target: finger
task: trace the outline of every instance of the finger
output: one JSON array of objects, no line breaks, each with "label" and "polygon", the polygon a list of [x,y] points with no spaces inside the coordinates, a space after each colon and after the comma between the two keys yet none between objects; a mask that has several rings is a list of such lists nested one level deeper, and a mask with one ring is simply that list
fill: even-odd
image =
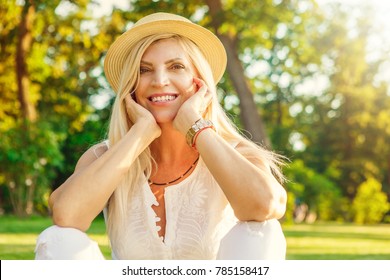
[{"label": "finger", "polygon": [[193,81],[194,81],[198,88],[198,92],[204,93],[204,95],[207,91],[207,86],[205,82],[201,79],[197,78],[194,77]]},{"label": "finger", "polygon": [[208,90],[205,95],[204,97],[205,103],[208,105],[205,107],[209,106],[212,100],[212,93]]},{"label": "finger", "polygon": [[194,83],[198,86],[198,88],[202,87],[203,83],[204,82],[200,79],[196,77],[193,78]]},{"label": "finger", "polygon": [[134,114],[136,114],[136,103],[132,97],[130,93],[125,96],[125,104],[126,110],[129,115],[129,116],[134,117]]},{"label": "finger", "polygon": [[125,98],[125,101],[126,105],[130,105],[131,102],[134,101],[130,93],[128,93],[127,95],[126,93],[124,100]]},{"label": "finger", "polygon": [[203,108],[202,112],[205,112],[210,105],[212,101],[212,94],[208,91],[204,97],[203,99],[202,108]]}]

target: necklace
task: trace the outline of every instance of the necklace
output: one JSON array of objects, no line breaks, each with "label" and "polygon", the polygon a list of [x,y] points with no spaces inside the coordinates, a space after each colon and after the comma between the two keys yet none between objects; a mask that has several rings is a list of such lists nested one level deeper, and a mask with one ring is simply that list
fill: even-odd
[{"label": "necklace", "polygon": [[151,185],[164,186],[169,185],[181,179],[182,178],[195,166],[199,159],[199,155],[197,158],[186,172],[179,177],[171,181],[164,183],[157,183],[150,180],[148,180],[149,185]]}]

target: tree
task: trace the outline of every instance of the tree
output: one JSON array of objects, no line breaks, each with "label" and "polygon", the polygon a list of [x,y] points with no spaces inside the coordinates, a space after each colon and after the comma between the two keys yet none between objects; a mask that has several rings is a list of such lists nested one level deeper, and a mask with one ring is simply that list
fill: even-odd
[{"label": "tree", "polygon": [[[18,215],[29,215],[36,211],[47,212],[47,193],[51,191],[54,179],[62,172],[68,172],[68,163],[63,161],[64,153],[69,138],[81,131],[85,123],[92,117],[91,121],[100,122],[96,115],[91,115],[93,109],[89,103],[90,96],[97,94],[100,86],[98,82],[100,60],[103,55],[103,50],[107,49],[110,42],[109,36],[98,34],[93,36],[90,31],[82,28],[90,18],[87,14],[88,1],[78,1],[78,5],[67,1],[31,1],[19,3],[10,0],[2,5],[0,12],[2,16],[1,42],[0,69],[0,100],[3,105],[0,109],[0,131],[2,140],[0,146],[0,186],[2,196],[6,196],[11,202],[12,211]],[[57,14],[59,5],[71,5],[72,9],[63,15]],[[84,149],[92,143],[83,142]],[[70,158],[73,153],[65,155]],[[7,201],[2,197],[1,202]],[[76,163],[72,162],[72,169]]]},{"label": "tree", "polygon": [[352,208],[354,215],[354,221],[359,224],[372,223],[377,223],[381,221],[386,213],[390,210],[390,204],[387,199],[387,195],[381,190],[382,187],[380,182],[375,179],[371,177],[369,178],[358,187],[357,194],[353,201]]},{"label": "tree", "polygon": [[32,44],[32,30],[36,7],[34,1],[25,1],[23,8],[21,9],[20,22],[18,30],[18,35],[16,55],[16,68],[18,91],[18,97],[22,113],[22,118],[26,121],[30,122],[34,122],[37,118],[37,114],[35,104],[32,100],[31,94],[29,90],[30,88],[30,80],[28,71],[27,66],[27,61],[26,59],[28,54],[31,50]]},{"label": "tree", "polygon": [[387,56],[383,55],[372,61],[366,60],[368,38],[373,33],[369,15],[355,19],[353,34],[347,26],[347,22],[353,20],[348,16],[349,12],[335,6],[332,10],[333,18],[328,19],[323,29],[327,31],[318,43],[318,49],[322,50],[324,63],[322,67],[323,74],[329,77],[329,87],[319,96],[306,97],[306,101],[302,101],[302,111],[297,117],[302,125],[301,130],[302,135],[305,135],[306,148],[302,156],[308,166],[312,167],[318,172],[326,174],[342,188],[344,194],[351,200],[356,194],[357,187],[370,176],[384,180],[388,171],[388,157],[390,153],[388,145],[384,144],[389,141],[389,132],[387,128],[389,124],[390,114],[390,98],[387,93],[389,87],[384,83],[375,83],[375,76],[379,73],[380,65]]},{"label": "tree", "polygon": [[[287,186],[288,191],[295,199],[295,206],[299,206],[301,203],[307,205],[309,211],[316,214],[320,220],[333,220],[339,218],[342,212],[341,193],[335,184],[325,176],[316,172],[312,169],[308,167],[300,160],[296,160],[288,166],[285,170],[286,175],[289,179]],[[294,207],[287,210],[289,212],[294,211]]]},{"label": "tree", "polygon": [[253,94],[248,84],[247,79],[244,74],[244,69],[239,58],[238,43],[238,38],[240,35],[240,30],[228,30],[228,32],[223,32],[223,25],[227,23],[227,16],[225,12],[221,1],[206,0],[211,18],[211,25],[225,47],[228,58],[227,71],[234,87],[240,99],[240,111],[241,120],[245,129],[250,133],[253,141],[261,143],[268,147],[271,147],[271,143],[266,132],[265,126],[253,98]]}]

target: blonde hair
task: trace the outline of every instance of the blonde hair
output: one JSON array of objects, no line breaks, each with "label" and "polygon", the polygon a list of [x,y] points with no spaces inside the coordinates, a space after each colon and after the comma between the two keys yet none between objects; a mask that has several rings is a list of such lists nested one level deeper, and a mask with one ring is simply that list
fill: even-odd
[{"label": "blonde hair", "polygon": [[[275,174],[277,178],[282,179],[283,177],[278,167],[279,159],[276,155],[271,152],[266,150],[247,139],[242,135],[230,120],[219,103],[216,92],[216,87],[210,66],[197,46],[190,40],[184,37],[172,34],[155,34],[147,37],[137,43],[131,50],[125,62],[117,95],[113,106],[108,135],[109,145],[115,145],[129,130],[133,124],[128,118],[126,112],[124,99],[127,94],[134,91],[137,87],[140,75],[139,71],[141,58],[148,47],[155,42],[162,39],[175,38],[185,51],[201,79],[204,80],[208,88],[213,93],[212,101],[204,113],[204,118],[210,119],[214,123],[217,133],[227,141],[236,144],[240,143],[240,147],[239,151],[249,160],[260,163],[268,168]],[[114,192],[109,201],[107,221],[107,227],[112,246],[114,246],[127,221],[128,209],[128,202],[135,188],[140,187],[151,174],[153,159],[149,148],[146,148],[133,163],[127,175]]]}]

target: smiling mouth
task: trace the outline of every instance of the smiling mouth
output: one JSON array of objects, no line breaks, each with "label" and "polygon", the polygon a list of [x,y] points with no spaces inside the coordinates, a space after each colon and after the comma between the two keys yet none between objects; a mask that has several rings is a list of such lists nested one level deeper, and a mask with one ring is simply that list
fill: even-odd
[{"label": "smiling mouth", "polygon": [[157,102],[155,103],[162,102],[166,102],[175,100],[177,97],[177,95],[161,95],[159,96],[154,96],[147,98],[152,102]]}]

